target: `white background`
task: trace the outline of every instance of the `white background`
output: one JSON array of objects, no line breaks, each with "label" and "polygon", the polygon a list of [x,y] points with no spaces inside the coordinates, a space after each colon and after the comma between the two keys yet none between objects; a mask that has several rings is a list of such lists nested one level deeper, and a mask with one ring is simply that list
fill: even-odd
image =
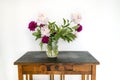
[{"label": "white background", "polygon": [[[120,68],[119,64],[120,64],[119,60],[120,60],[119,56],[120,52],[120,0],[0,0],[0,80],[17,80],[17,66],[13,65],[14,61],[23,55],[25,52],[30,51],[37,50],[39,51],[40,49],[38,45],[39,41],[35,41],[34,39],[35,39],[32,35],[32,34],[28,29],[28,24],[31,20],[35,20],[37,17],[38,13],[42,12],[47,14],[50,19],[54,21],[55,20],[59,23],[61,22],[63,17],[69,19],[71,14],[72,13],[76,12],[80,12],[82,16],[82,20],[81,23],[83,26],[83,31],[78,34],[78,38],[74,41],[70,43],[65,43],[67,42],[61,41],[59,43],[59,50],[84,50],[88,51],[95,57],[100,61],[100,65],[97,66],[97,80],[119,80],[119,76]],[[66,80],[80,80],[78,76],[66,76]],[[48,77],[42,76],[43,77],[38,80],[45,80],[49,79]],[[60,80],[57,77],[56,80]],[[36,79],[35,80],[39,79],[34,77]]]}]

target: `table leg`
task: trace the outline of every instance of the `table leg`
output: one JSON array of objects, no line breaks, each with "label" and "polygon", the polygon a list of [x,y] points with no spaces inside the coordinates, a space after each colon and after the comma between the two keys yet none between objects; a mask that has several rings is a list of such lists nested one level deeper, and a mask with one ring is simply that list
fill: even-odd
[{"label": "table leg", "polygon": [[82,80],[85,80],[85,74],[82,74]]},{"label": "table leg", "polygon": [[60,74],[60,80],[62,80],[62,74]]},{"label": "table leg", "polygon": [[89,75],[85,75],[87,76],[87,79],[85,80],[89,80]]},{"label": "table leg", "polygon": [[92,69],[91,80],[96,80],[96,65],[92,65]]},{"label": "table leg", "polygon": [[18,65],[18,78],[19,80],[23,80],[22,68],[22,65]]},{"label": "table leg", "polygon": [[60,80],[65,80],[65,75],[64,74],[60,74]]},{"label": "table leg", "polygon": [[33,80],[33,78],[32,74],[29,75],[30,79],[31,80]]},{"label": "table leg", "polygon": [[28,80],[28,74],[26,74],[26,80]]},{"label": "table leg", "polygon": [[65,76],[66,75],[62,74],[62,80],[65,80]]},{"label": "table leg", "polygon": [[54,74],[50,74],[50,80],[54,80]]}]

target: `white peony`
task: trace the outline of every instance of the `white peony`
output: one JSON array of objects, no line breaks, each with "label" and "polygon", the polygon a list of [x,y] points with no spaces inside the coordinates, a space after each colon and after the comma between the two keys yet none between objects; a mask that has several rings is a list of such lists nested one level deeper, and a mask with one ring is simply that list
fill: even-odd
[{"label": "white peony", "polygon": [[42,27],[41,28],[41,32],[42,38],[44,36],[48,36],[49,38],[50,34],[50,31],[48,27],[49,26],[44,26]]},{"label": "white peony", "polygon": [[79,24],[81,19],[81,17],[79,13],[73,13],[71,16],[72,23],[73,21],[75,24]]},{"label": "white peony", "polygon": [[43,24],[47,24],[48,22],[48,18],[43,14],[39,14],[37,21],[37,23],[38,25]]}]

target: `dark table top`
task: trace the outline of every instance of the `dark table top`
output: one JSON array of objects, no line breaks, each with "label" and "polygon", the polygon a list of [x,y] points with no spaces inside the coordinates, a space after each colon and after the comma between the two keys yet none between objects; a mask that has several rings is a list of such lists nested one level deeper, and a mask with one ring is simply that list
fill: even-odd
[{"label": "dark table top", "polygon": [[24,55],[14,62],[15,65],[22,64],[34,64],[38,63],[36,64],[43,63],[66,63],[64,64],[68,63],[83,64],[99,64],[99,60],[98,62],[97,59],[96,59],[87,51],[59,51],[59,53],[57,59],[49,59],[47,56],[45,51],[30,51],[24,54]]}]

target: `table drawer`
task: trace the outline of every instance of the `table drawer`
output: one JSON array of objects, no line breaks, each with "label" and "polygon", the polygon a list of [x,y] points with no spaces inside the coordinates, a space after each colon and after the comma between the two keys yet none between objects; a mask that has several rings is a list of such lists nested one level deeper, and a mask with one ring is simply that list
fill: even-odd
[{"label": "table drawer", "polygon": [[23,65],[23,70],[22,68],[23,73],[30,73],[28,72],[33,73],[44,73],[42,72],[47,73],[51,71],[60,71],[67,72],[65,71],[69,72],[67,71],[80,72],[85,72],[83,71],[90,72],[91,70],[91,65],[79,65],[73,64],[75,65],[71,64],[73,65],[69,64],[65,64],[67,65]]},{"label": "table drawer", "polygon": [[74,65],[73,67],[73,71],[91,71],[91,66],[89,65]]},{"label": "table drawer", "polygon": [[23,68],[23,73],[30,73],[28,72],[35,73],[39,73],[47,71],[47,69],[46,65],[24,65]]}]

